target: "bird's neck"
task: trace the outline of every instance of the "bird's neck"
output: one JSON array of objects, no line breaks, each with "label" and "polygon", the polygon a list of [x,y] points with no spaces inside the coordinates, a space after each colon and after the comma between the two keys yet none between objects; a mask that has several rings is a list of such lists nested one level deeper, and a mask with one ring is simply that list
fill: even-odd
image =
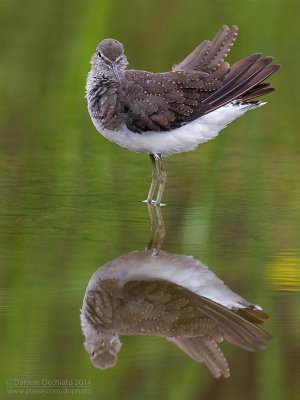
[{"label": "bird's neck", "polygon": [[105,74],[96,74],[91,70],[87,77],[86,90],[86,95],[88,103],[88,107],[90,115],[95,118],[100,120],[103,126],[108,129],[118,129],[124,122],[124,116],[122,111],[122,107],[118,106],[122,95],[122,87],[113,76]]}]

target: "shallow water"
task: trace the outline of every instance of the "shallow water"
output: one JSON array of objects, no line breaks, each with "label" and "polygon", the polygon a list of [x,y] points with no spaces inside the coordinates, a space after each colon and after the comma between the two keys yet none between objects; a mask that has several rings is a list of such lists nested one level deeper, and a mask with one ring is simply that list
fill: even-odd
[{"label": "shallow water", "polygon": [[[154,25],[157,2],[141,4],[135,1],[125,9],[122,2],[90,2],[70,7],[70,2],[45,1],[22,9],[13,2],[1,2],[4,35],[8,40],[2,51],[4,63],[1,67],[1,79],[4,86],[3,106],[4,116],[1,132],[1,256],[0,316],[1,320],[1,397],[6,398],[30,398],[67,398],[77,394],[80,398],[121,399],[289,399],[299,399],[300,271],[300,151],[298,103],[299,83],[294,81],[292,90],[285,85],[296,72],[296,61],[290,55],[296,44],[296,2],[280,2],[268,13],[271,2],[261,1],[261,13],[257,16],[257,2],[246,1],[242,9],[239,2],[203,2],[202,19],[217,20],[212,24],[198,24],[193,0],[184,9],[175,1],[170,20],[158,30]],[[116,367],[103,371],[94,368],[83,346],[84,339],[80,325],[80,310],[87,285],[93,273],[102,265],[133,250],[141,251],[146,248],[151,230],[147,205],[141,201],[146,198],[151,178],[151,167],[148,156],[130,153],[101,137],[92,126],[86,108],[83,89],[90,56],[100,38],[115,37],[126,44],[132,67],[165,70],[202,39],[212,36],[221,24],[230,22],[240,25],[240,34],[230,56],[231,62],[258,50],[274,55],[284,67],[270,81],[279,90],[267,97],[268,104],[236,120],[214,140],[200,146],[196,151],[167,158],[164,162],[168,178],[163,200],[168,205],[161,208],[166,234],[161,248],[166,252],[192,256],[203,263],[232,290],[252,303],[260,305],[270,318],[262,328],[275,338],[265,348],[250,352],[226,342],[219,344],[232,372],[230,378],[213,378],[206,366],[197,363],[165,338],[145,336],[124,336]],[[253,31],[253,17],[258,27]],[[170,9],[164,4],[164,13]]]}]

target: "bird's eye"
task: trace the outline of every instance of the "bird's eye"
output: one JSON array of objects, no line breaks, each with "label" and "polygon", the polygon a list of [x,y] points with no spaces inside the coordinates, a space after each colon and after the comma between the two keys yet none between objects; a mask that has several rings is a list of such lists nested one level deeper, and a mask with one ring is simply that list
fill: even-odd
[{"label": "bird's eye", "polygon": [[99,58],[102,58],[102,53],[101,55],[100,51],[98,51],[97,54]]}]

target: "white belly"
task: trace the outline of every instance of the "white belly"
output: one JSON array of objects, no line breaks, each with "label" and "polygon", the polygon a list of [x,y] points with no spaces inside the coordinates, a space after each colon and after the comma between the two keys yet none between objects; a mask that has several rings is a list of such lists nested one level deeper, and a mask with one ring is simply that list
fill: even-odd
[{"label": "white belly", "polygon": [[95,272],[89,282],[86,293],[91,290],[95,290],[101,280],[112,279],[116,280],[121,287],[128,282],[134,280],[140,281],[163,280],[177,284],[199,295],[210,299],[230,309],[236,309],[252,307],[261,310],[260,307],[249,302],[234,292],[229,288],[204,264],[190,256],[168,253],[161,250],[158,255],[154,255],[152,250],[144,251],[133,251],[105,264]]},{"label": "white belly", "polygon": [[211,139],[218,135],[219,132],[235,119],[243,114],[250,109],[258,107],[266,103],[250,104],[240,104],[234,101],[179,128],[169,131],[156,132],[152,131],[145,132],[141,134],[132,132],[124,125],[121,129],[114,131],[102,127],[101,120],[91,117],[96,129],[106,138],[111,141],[116,143],[120,146],[134,152],[143,153],[159,154],[163,156],[168,156],[172,154],[191,151],[195,149],[198,145]]}]

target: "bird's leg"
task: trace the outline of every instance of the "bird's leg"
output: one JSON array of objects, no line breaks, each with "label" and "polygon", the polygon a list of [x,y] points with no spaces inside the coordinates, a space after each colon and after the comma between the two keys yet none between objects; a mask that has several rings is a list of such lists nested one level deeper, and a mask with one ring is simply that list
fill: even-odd
[{"label": "bird's leg", "polygon": [[156,235],[157,235],[157,244],[154,255],[155,254],[156,256],[159,252],[162,246],[163,241],[166,233],[164,222],[163,220],[160,206],[158,205],[155,206],[156,210],[156,214],[155,216],[154,208],[153,204],[148,204],[149,218],[150,216],[151,226],[151,232],[149,240],[147,246],[148,251],[152,248]]},{"label": "bird's leg", "polygon": [[149,154],[152,165],[152,180],[149,191],[147,199],[147,203],[149,204],[152,203],[154,193],[157,183],[158,179],[158,175],[157,170],[155,158],[153,154]]},{"label": "bird's leg", "polygon": [[156,250],[155,254],[157,255],[159,252],[162,246],[165,235],[166,235],[166,231],[162,215],[160,205],[156,205],[156,210],[158,227],[157,230],[158,234],[158,238],[157,243]]},{"label": "bird's leg", "polygon": [[156,205],[160,205],[164,189],[167,177],[167,175],[164,168],[161,157],[161,155],[157,154],[156,157],[158,162],[159,180],[159,187],[157,196],[156,201]]},{"label": "bird's leg", "polygon": [[157,232],[157,225],[156,218],[153,207],[152,203],[147,203],[149,214],[151,225],[151,233],[147,246],[147,248],[149,251],[152,247],[155,236]]}]

